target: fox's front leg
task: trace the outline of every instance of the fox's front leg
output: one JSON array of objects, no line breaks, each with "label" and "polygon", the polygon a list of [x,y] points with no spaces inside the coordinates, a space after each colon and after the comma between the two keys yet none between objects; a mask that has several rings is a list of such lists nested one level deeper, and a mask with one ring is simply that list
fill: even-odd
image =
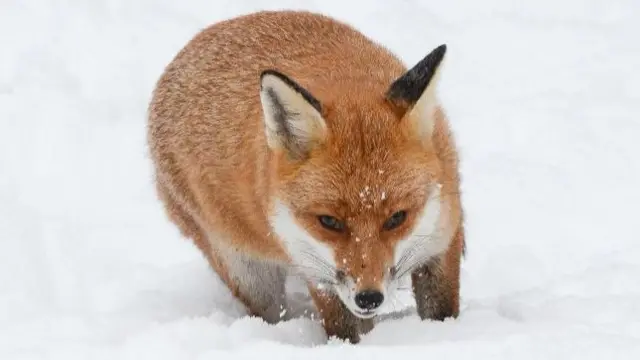
[{"label": "fox's front leg", "polygon": [[461,228],[456,234],[448,250],[441,256],[430,261],[412,273],[412,285],[418,314],[423,320],[427,319],[434,320],[443,320],[450,317],[456,318],[459,313],[459,290],[460,261],[464,240]]},{"label": "fox's front leg", "polygon": [[358,318],[346,308],[338,296],[332,293],[319,290],[310,284],[309,289],[311,295],[323,321],[323,326],[328,337],[335,336],[340,339],[347,340],[353,344],[360,342],[360,335],[369,332],[373,327],[373,319],[362,319]]}]

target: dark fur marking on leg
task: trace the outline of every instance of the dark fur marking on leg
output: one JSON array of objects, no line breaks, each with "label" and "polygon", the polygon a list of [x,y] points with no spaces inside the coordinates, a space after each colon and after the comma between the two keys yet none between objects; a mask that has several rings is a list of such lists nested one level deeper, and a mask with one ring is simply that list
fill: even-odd
[{"label": "dark fur marking on leg", "polygon": [[441,321],[449,317],[456,317],[458,312],[455,308],[454,295],[454,289],[444,273],[440,258],[432,261],[413,272],[412,276],[413,288],[418,315],[423,319],[437,320]]}]

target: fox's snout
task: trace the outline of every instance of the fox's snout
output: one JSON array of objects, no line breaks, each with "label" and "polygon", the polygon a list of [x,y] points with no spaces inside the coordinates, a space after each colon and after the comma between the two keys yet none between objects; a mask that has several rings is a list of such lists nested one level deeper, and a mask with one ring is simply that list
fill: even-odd
[{"label": "fox's snout", "polygon": [[348,309],[358,317],[366,318],[375,315],[377,311],[384,303],[389,296],[394,278],[393,267],[389,265],[390,257],[374,257],[366,252],[359,252],[360,256],[352,256],[351,262],[347,262],[342,270],[338,270],[336,275],[337,281],[335,289],[342,301]]},{"label": "fox's snout", "polygon": [[347,277],[344,281],[335,285],[335,290],[341,300],[348,309],[355,315],[362,318],[366,318],[374,316],[379,308],[383,305],[390,291],[390,279],[385,279],[377,283],[361,286],[356,283],[351,277]]},{"label": "fox's snout", "polygon": [[384,289],[381,288],[380,284],[371,284],[363,286],[359,286],[358,281],[353,282],[350,277],[348,278],[344,271],[338,269],[336,276],[339,284],[341,283],[347,286],[349,282],[354,283],[354,303],[361,311],[371,311],[376,309],[384,302]]}]

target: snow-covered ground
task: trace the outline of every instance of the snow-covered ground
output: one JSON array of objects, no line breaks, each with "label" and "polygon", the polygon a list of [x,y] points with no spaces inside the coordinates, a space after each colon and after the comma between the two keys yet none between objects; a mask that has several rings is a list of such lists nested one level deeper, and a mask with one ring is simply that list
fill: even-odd
[{"label": "snow-covered ground", "polygon": [[[640,49],[640,5],[636,0],[452,1],[313,1],[31,0],[2,0],[0,7],[0,359],[315,359],[335,357],[346,359],[472,358],[477,359],[640,359],[640,238],[636,224],[640,199]],[[443,323],[420,322],[415,314],[384,321],[357,346],[326,340],[320,325],[305,316],[270,327],[256,318],[248,318],[195,250],[168,221],[154,195],[145,143],[145,110],[155,81],[172,57],[196,31],[213,22],[250,11],[277,8],[302,8],[323,12],[348,21],[396,52],[410,65],[442,42],[450,45],[440,95],[451,117],[463,157],[464,199],[467,210],[468,256],[463,266],[461,318]]]}]

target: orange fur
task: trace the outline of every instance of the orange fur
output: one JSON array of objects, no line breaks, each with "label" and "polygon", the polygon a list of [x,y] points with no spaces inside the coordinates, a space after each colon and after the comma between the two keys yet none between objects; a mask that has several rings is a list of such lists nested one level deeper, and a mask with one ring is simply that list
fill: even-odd
[{"label": "orange fur", "polygon": [[[325,16],[304,12],[282,11],[256,13],[217,23],[197,34],[177,55],[167,67],[158,82],[149,108],[148,140],[156,173],[157,189],[171,220],[198,246],[213,268],[253,314],[265,317],[263,304],[250,296],[241,278],[234,274],[236,261],[258,259],[263,264],[291,264],[294,260],[270,224],[278,200],[290,207],[299,225],[334,251],[337,265],[345,273],[358,279],[357,286],[362,289],[377,288],[392,264],[396,244],[410,233],[429,197],[429,185],[440,183],[442,188],[439,200],[444,206],[445,215],[441,223],[449,237],[447,251],[441,255],[445,281],[453,293],[448,299],[457,316],[459,264],[464,242],[456,148],[443,110],[437,105],[433,115],[411,110],[407,104],[389,102],[385,97],[390,84],[408,70],[401,61],[385,48],[372,42],[352,27]],[[305,160],[292,160],[286,150],[267,145],[260,95],[260,74],[269,68],[288,75],[322,103],[321,116],[326,122],[326,132],[319,133]],[[348,325],[331,326],[350,322],[337,320],[345,315],[336,299],[324,301],[317,289],[311,286],[312,295],[325,319],[326,332],[357,342],[359,338]],[[344,220],[350,229],[344,233],[331,232],[319,225],[316,216],[321,214],[328,214]],[[393,231],[380,231],[381,223],[399,209],[408,209],[407,221]],[[432,116],[434,124],[429,137],[418,136],[422,118]]]}]

